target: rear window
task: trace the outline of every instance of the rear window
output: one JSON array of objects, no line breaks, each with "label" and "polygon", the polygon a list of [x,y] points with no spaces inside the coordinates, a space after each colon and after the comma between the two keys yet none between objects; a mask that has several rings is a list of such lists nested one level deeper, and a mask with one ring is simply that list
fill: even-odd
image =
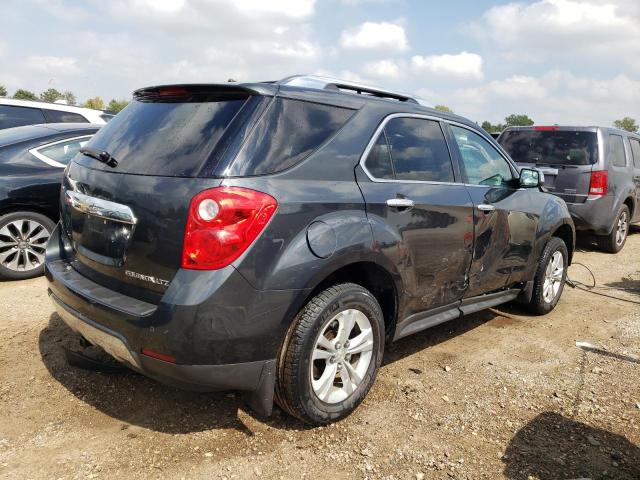
[{"label": "rear window", "polygon": [[271,174],[287,169],[300,162],[307,157],[340,129],[355,111],[349,109],[297,100],[276,98],[242,147],[229,171],[229,175],[234,176]]},{"label": "rear window", "polygon": [[631,149],[633,157],[634,165],[636,169],[640,169],[640,140],[631,138],[629,139],[630,141]]},{"label": "rear window", "polygon": [[0,129],[29,125],[45,123],[45,119],[41,109],[6,105],[0,105]]},{"label": "rear window", "polygon": [[78,163],[94,168],[123,173],[169,176],[181,176],[188,177],[197,176],[211,155],[227,128],[246,102],[248,97],[216,101],[188,102],[165,101],[133,101],[104,126],[99,131],[87,146],[107,152],[118,161],[118,166],[113,168],[89,157],[80,155],[75,158]]},{"label": "rear window", "polygon": [[512,159],[518,163],[562,165],[590,165],[596,163],[598,154],[597,141],[597,136],[595,132],[560,130],[543,131],[527,130],[507,130],[500,136],[500,142],[504,149],[508,152]]},{"label": "rear window", "polygon": [[48,123],[89,123],[84,116],[75,113],[57,110],[43,109],[44,115]]}]

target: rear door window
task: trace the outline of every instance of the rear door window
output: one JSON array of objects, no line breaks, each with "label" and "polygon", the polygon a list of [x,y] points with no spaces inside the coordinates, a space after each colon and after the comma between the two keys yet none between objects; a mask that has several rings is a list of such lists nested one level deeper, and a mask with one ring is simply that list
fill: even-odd
[{"label": "rear door window", "polygon": [[587,131],[555,130],[506,130],[499,139],[502,146],[515,162],[522,163],[558,165],[591,165],[597,162],[598,143],[596,133]]},{"label": "rear door window", "polygon": [[438,122],[424,119],[406,117],[408,118],[392,118],[385,127],[385,131],[391,154],[396,179],[401,180],[436,181],[441,182],[454,182],[454,175],[451,160],[444,135]]},{"label": "rear door window", "polygon": [[626,159],[624,145],[622,136],[610,134],[609,137],[609,158],[611,163],[615,166],[622,167],[626,167]]},{"label": "rear door window", "polygon": [[469,183],[475,185],[504,186],[514,178],[513,172],[506,159],[486,140],[481,136],[475,133],[470,130],[452,125],[451,127],[457,144],[459,148]]},{"label": "rear door window", "polygon": [[56,110],[47,109],[43,109],[44,115],[48,123],[89,123],[83,116],[76,113],[69,112]]},{"label": "rear door window", "polygon": [[45,118],[41,110],[36,108],[24,107],[8,105],[0,105],[0,129],[10,128],[20,126],[45,123]]},{"label": "rear door window", "polygon": [[396,179],[393,170],[390,153],[385,133],[384,131],[380,133],[376,142],[372,147],[365,162],[365,166],[371,175],[378,179]]},{"label": "rear door window", "polygon": [[282,171],[295,165],[305,159],[338,131],[355,112],[351,109],[284,98],[276,98],[244,144],[230,168],[228,174],[232,176],[257,175],[271,174]]},{"label": "rear door window", "polygon": [[631,149],[633,157],[634,165],[636,169],[640,169],[640,140],[632,138],[628,139],[630,140]]},{"label": "rear door window", "polygon": [[242,98],[214,101],[160,101],[134,100],[109,122],[99,130],[88,146],[102,151],[107,151],[118,163],[117,167],[113,168],[87,156],[79,155],[76,161],[81,164],[100,169],[121,173],[190,177],[197,176],[207,161],[229,125],[245,104],[247,97]]}]

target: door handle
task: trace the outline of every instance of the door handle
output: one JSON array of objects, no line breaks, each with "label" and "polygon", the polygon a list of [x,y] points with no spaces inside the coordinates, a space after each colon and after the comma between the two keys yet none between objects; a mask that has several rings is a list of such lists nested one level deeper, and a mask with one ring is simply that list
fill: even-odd
[{"label": "door handle", "polygon": [[403,198],[391,198],[393,199],[388,199],[386,202],[389,207],[402,208],[411,208],[415,206],[414,201],[409,199]]},{"label": "door handle", "polygon": [[478,206],[477,204],[477,209],[484,212],[490,212],[495,210],[496,209],[495,206],[488,204],[479,204]]}]

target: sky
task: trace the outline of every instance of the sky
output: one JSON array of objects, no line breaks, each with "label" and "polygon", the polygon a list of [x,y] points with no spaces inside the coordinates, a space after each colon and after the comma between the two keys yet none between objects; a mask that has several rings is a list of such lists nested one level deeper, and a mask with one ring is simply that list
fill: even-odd
[{"label": "sky", "polygon": [[613,121],[627,115],[640,120],[640,0],[540,0],[518,1],[458,0],[87,0],[3,0],[0,15],[0,83],[12,93],[18,88],[27,88],[38,93],[48,88],[73,91],[80,101],[98,95],[108,102],[112,98],[129,98],[133,90],[144,86],[175,83],[276,80],[294,74],[323,74],[414,93],[433,105],[444,104],[472,121],[498,123],[511,113],[527,114],[539,124],[611,125]]}]

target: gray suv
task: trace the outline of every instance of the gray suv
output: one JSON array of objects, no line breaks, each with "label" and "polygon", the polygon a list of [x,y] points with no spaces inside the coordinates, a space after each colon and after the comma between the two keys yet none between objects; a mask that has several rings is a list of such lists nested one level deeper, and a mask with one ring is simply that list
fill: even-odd
[{"label": "gray suv", "polygon": [[507,128],[499,138],[499,142],[520,167],[536,167],[545,174],[545,187],[551,192],[564,199],[568,206],[577,229],[595,234],[601,249],[611,253],[618,253],[624,246],[631,223],[640,221],[640,135],[612,128],[600,127],[532,126]]}]

